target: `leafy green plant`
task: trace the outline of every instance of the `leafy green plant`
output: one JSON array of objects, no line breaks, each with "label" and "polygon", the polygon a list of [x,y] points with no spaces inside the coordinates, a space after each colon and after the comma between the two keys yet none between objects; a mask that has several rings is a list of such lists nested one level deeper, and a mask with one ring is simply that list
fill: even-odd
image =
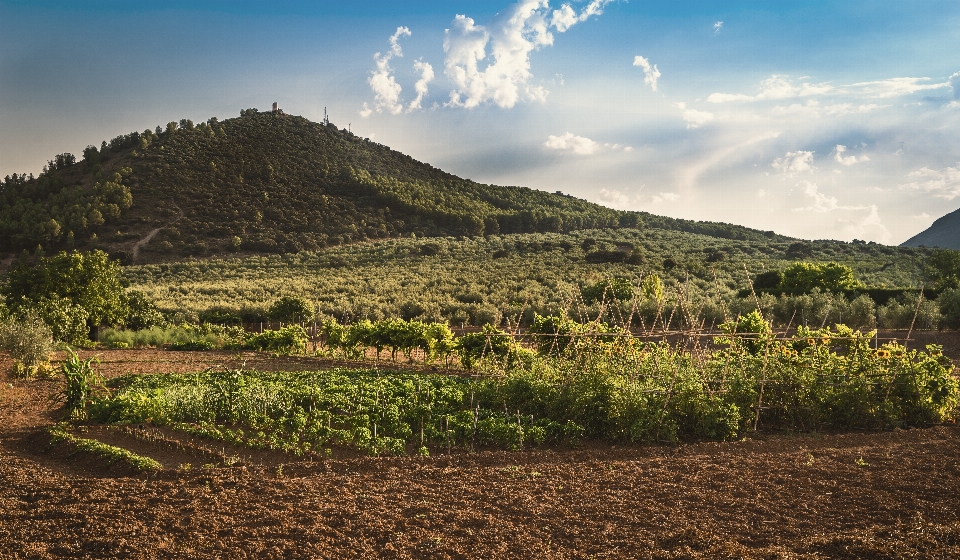
[{"label": "leafy green plant", "polygon": [[102,387],[103,379],[94,369],[92,364],[99,360],[94,356],[83,361],[74,351],[69,349],[69,357],[62,363],[61,370],[65,378],[65,387],[58,397],[62,400],[64,407],[64,420],[86,420],[88,416],[88,406],[95,400],[97,391]]}]

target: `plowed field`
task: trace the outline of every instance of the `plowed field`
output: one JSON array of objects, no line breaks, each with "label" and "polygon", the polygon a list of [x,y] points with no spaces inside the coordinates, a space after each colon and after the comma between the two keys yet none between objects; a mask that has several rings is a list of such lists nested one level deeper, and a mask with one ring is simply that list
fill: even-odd
[{"label": "plowed field", "polygon": [[[343,458],[310,463],[284,462],[282,457],[260,457],[230,468],[201,468],[216,449],[173,452],[160,444],[138,450],[168,465],[196,461],[192,469],[165,469],[152,476],[138,475],[49,445],[43,431],[58,415],[47,403],[60,387],[57,381],[13,381],[4,374],[0,386],[0,558],[836,558],[960,558],[960,428],[953,426],[877,433],[790,435],[766,434],[734,443],[631,447],[589,446],[581,449],[441,455],[428,458]],[[109,376],[130,372],[194,371],[237,359],[231,354],[101,350],[101,370]],[[262,369],[316,369],[324,364],[305,359],[276,360],[248,355],[247,367]],[[11,363],[0,359],[0,369],[8,372]],[[101,437],[124,438],[118,432]]]}]

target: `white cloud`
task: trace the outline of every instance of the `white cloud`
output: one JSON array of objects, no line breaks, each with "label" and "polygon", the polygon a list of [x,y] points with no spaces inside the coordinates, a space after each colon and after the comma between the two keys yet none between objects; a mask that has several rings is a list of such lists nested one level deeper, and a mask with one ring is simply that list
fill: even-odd
[{"label": "white cloud", "polygon": [[430,64],[419,59],[414,64],[414,68],[421,76],[414,86],[417,96],[408,106],[408,110],[420,109],[423,98],[428,92],[428,84],[435,78],[434,70]]},{"label": "white cloud", "polygon": [[792,176],[798,173],[809,172],[817,169],[812,165],[813,161],[814,151],[797,151],[795,152],[787,152],[784,157],[778,157],[770,164],[781,173]]},{"label": "white cloud", "polygon": [[651,202],[655,204],[663,202],[670,202],[678,200],[681,196],[679,194],[671,192],[661,192],[656,195],[652,195]]},{"label": "white cloud", "polygon": [[637,197],[632,198],[618,190],[602,188],[599,193],[598,200],[603,204],[613,207],[625,208],[637,202]]},{"label": "white cloud", "polygon": [[906,95],[921,91],[945,88],[951,85],[950,81],[942,83],[920,83],[931,79],[929,78],[923,78],[901,77],[874,81],[854,83],[846,89],[871,97],[884,98],[894,97]]},{"label": "white cloud", "polygon": [[794,208],[794,212],[811,212],[815,214],[824,215],[839,213],[831,226],[849,238],[856,237],[865,237],[875,239],[883,243],[888,242],[891,236],[890,231],[881,223],[877,205],[841,205],[836,197],[821,193],[816,183],[805,181],[799,181],[796,186],[802,188],[802,193],[811,203],[807,206]]},{"label": "white cloud", "polygon": [[579,155],[591,155],[598,151],[601,147],[598,143],[590,139],[568,132],[561,136],[550,135],[544,145],[546,147],[553,150],[564,151]]},{"label": "white cloud", "polygon": [[863,207],[843,207],[839,206],[837,198],[821,193],[816,183],[812,183],[808,181],[801,181],[795,186],[803,188],[803,194],[810,198],[812,202],[811,206],[794,208],[795,211],[800,211],[807,210],[821,213],[839,209],[859,209]]},{"label": "white cloud", "polygon": [[368,79],[368,83],[375,94],[374,106],[372,110],[365,102],[361,115],[365,117],[370,115],[374,110],[379,113],[385,110],[392,114],[400,114],[403,110],[403,105],[398,101],[402,89],[392,74],[392,69],[389,64],[390,60],[395,57],[403,57],[399,39],[404,36],[410,36],[412,32],[406,27],[400,26],[389,39],[391,49],[387,52],[382,54],[378,52],[374,56],[377,68]]},{"label": "white cloud", "polygon": [[917,215],[913,215],[912,218],[919,219],[929,219],[930,215],[929,214],[925,212],[921,212],[921,213]]},{"label": "white cloud", "polygon": [[842,145],[836,145],[834,158],[837,163],[845,166],[849,166],[866,161],[870,159],[866,154],[858,157],[854,155],[846,156],[843,155],[847,150],[846,146]]},{"label": "white cloud", "polygon": [[548,15],[549,0],[519,0],[495,16],[487,26],[477,25],[474,19],[458,14],[444,34],[445,74],[456,84],[450,95],[448,106],[471,108],[486,102],[492,102],[502,108],[510,108],[520,101],[545,101],[548,92],[543,86],[534,86],[529,83],[532,77],[530,56],[533,51],[553,44],[554,38],[551,28],[562,34],[576,23],[585,21],[592,16],[601,14],[604,7],[614,0],[593,0],[578,14],[568,3]]},{"label": "white cloud", "polygon": [[680,109],[682,117],[687,123],[687,129],[697,128],[702,125],[714,120],[715,116],[711,113],[687,108],[686,103],[682,102],[678,102],[673,104]]},{"label": "white cloud", "polygon": [[[638,194],[632,197],[621,191],[616,189],[612,189],[602,188],[597,196],[597,200],[602,204],[616,208],[626,208],[635,207],[646,202],[650,204],[657,204],[679,200],[681,198],[679,194],[672,192],[661,191],[648,197]],[[643,185],[639,188],[643,189]]]},{"label": "white cloud", "polygon": [[719,34],[723,26],[724,22],[722,21],[717,21],[713,26],[714,31],[714,35],[715,35]]},{"label": "white cloud", "polygon": [[821,105],[817,99],[808,99],[804,104],[794,103],[786,106],[778,105],[773,107],[771,111],[773,115],[784,116],[797,115],[807,117],[816,118],[820,118],[824,116],[842,116],[850,114],[865,114],[880,109],[890,107],[890,105],[866,104],[857,105],[852,103],[837,103],[829,105]]},{"label": "white cloud", "polygon": [[[944,83],[928,83],[930,78],[903,77],[863,82],[842,86],[834,86],[828,83],[816,83],[802,82],[796,85],[787,75],[774,75],[758,83],[759,92],[755,95],[720,93],[712,93],[707,100],[712,103],[724,103],[738,101],[750,102],[754,101],[773,100],[813,96],[821,96],[831,94],[873,98],[888,98],[902,96],[922,91],[952,87],[956,82],[953,76]],[[848,103],[837,106],[843,112],[848,112],[853,105]],[[862,105],[860,107],[871,111],[877,105]],[[954,87],[955,98],[957,91]]]},{"label": "white cloud", "polygon": [[797,85],[791,82],[788,76],[782,75],[774,75],[760,82],[759,86],[760,92],[753,96],[742,94],[712,93],[706,100],[712,103],[723,103],[735,101],[753,101],[772,100],[821,95],[826,94],[834,90],[833,86],[827,83],[813,83],[803,82]]},{"label": "white cloud", "polygon": [[960,71],[952,75],[948,78],[948,82],[952,89],[954,101],[950,105],[956,105],[958,100],[960,100]]},{"label": "white cloud", "polygon": [[553,12],[550,23],[558,32],[563,33],[577,23],[586,21],[590,17],[596,15],[602,15],[604,6],[616,0],[592,0],[578,16],[569,3],[562,5],[560,9]]},{"label": "white cloud", "polygon": [[960,196],[960,164],[956,167],[948,167],[938,170],[934,170],[925,166],[907,175],[911,182],[900,184],[900,188],[908,188],[930,193],[939,198],[951,200]]},{"label": "white cloud", "polygon": [[657,91],[657,82],[661,74],[657,67],[655,64],[651,66],[650,61],[642,56],[637,55],[634,60],[633,65],[642,68],[645,74],[644,83],[651,86],[652,91]]}]

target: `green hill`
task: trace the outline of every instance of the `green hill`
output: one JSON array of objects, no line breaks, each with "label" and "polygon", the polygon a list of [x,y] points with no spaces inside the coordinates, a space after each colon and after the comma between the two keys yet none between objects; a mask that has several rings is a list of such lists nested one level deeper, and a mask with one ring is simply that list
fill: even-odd
[{"label": "green hill", "polygon": [[238,118],[219,121],[215,118],[197,125],[188,120],[122,136],[86,149],[80,162],[69,153],[56,156],[39,177],[7,176],[0,187],[0,251],[34,250],[39,244],[46,252],[68,248],[102,248],[128,262],[165,262],[234,252],[244,254],[287,253],[380,238],[404,236],[471,236],[510,233],[560,232],[642,226],[691,232],[735,240],[784,241],[785,237],[729,224],[680,220],[643,213],[618,211],[566,195],[524,188],[486,185],[463,179],[334,126],[276,112],[261,113],[249,108]]}]

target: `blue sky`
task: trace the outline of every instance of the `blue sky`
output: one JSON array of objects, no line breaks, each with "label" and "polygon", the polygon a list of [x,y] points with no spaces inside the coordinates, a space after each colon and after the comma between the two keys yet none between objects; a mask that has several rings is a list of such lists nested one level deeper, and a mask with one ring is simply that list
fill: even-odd
[{"label": "blue sky", "polygon": [[863,239],[899,244],[960,204],[960,1],[801,1],[572,1],[264,2],[142,1],[57,2],[0,0],[0,174],[36,172],[54,155],[173,120],[233,117],[248,106],[266,110],[274,100],[288,112],[319,121],[326,106],[334,123],[455,174],[483,182],[561,191],[607,205],[686,218],[732,222],[805,238]]}]

